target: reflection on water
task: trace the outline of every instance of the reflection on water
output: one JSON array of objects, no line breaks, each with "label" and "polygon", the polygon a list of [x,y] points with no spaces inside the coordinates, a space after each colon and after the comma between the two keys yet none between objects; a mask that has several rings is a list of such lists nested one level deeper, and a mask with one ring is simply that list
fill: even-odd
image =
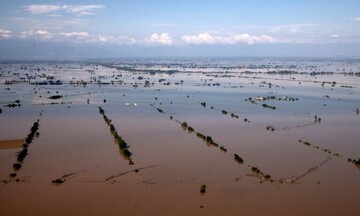
[{"label": "reflection on water", "polygon": [[[359,106],[359,77],[340,74],[311,75],[307,73],[278,74],[252,73],[230,69],[228,74],[221,66],[208,69],[195,68],[193,72],[187,65],[184,73],[173,74],[119,71],[111,67],[73,64],[62,69],[50,64],[43,64],[62,81],[63,85],[37,85],[33,83],[47,77],[38,77],[30,82],[8,85],[0,90],[2,96],[0,103],[4,106],[0,115],[0,215],[223,215],[357,215],[359,211],[359,169],[356,163],[360,156],[359,140],[360,118],[356,111]],[[12,147],[23,143],[32,125],[39,118],[39,136],[34,137],[25,160],[16,177],[8,176],[14,172],[13,165],[21,149]],[[26,73],[35,75],[35,71],[19,69],[19,65],[2,65],[11,71],[17,69],[19,75],[0,77],[3,87],[6,80],[22,77]],[[5,107],[19,99],[20,107]],[[99,113],[99,106],[105,111],[108,122]],[[199,193],[204,185],[207,193]],[[49,99],[54,95],[62,95],[56,99]],[[130,157],[135,164],[129,166],[129,161]],[[124,148],[130,152],[130,156],[124,153]],[[276,109],[269,109],[264,103]]]}]

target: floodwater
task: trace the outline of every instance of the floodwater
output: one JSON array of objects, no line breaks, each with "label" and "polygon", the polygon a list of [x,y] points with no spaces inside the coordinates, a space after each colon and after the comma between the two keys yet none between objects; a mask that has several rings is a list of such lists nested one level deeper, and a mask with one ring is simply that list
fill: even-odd
[{"label": "floodwater", "polygon": [[[0,65],[0,105],[0,215],[220,215],[358,215],[360,211],[360,167],[354,163],[360,159],[360,114],[356,113],[360,106],[360,76],[344,72],[360,69],[359,64],[339,62],[334,63],[291,61],[292,69],[304,73],[266,73],[270,68],[254,68],[254,62],[240,62],[241,69],[232,68],[227,74],[222,67],[226,64],[178,63],[163,68],[163,62],[120,62],[114,63],[4,63]],[[27,147],[18,146],[19,138],[24,143],[35,122],[39,124],[37,134]],[[110,129],[110,124],[127,144],[126,149],[132,153],[127,158]],[[311,70],[305,68],[327,69],[339,73],[329,74],[311,74]],[[198,137],[197,132],[211,137],[213,144]],[[18,155],[25,147],[28,152],[21,162]],[[108,125],[99,111],[100,106],[111,123]],[[49,80],[60,80],[62,85],[50,85]],[[243,164],[234,159],[234,153],[243,158]],[[12,166],[18,162],[22,167],[17,170]],[[204,184],[206,188],[205,194],[199,191]],[[173,73],[166,72],[174,68],[179,71]],[[55,95],[62,96],[57,99],[49,99]],[[184,121],[189,127],[180,127]]]}]

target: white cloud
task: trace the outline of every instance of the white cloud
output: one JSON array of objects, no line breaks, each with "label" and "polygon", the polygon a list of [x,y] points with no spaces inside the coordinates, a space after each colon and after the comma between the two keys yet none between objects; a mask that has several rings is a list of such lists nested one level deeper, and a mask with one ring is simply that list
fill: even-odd
[{"label": "white cloud", "polygon": [[182,36],[182,40],[186,43],[193,44],[214,44],[216,41],[216,39],[208,33],[207,32],[202,34],[196,35],[186,35]]},{"label": "white cloud", "polygon": [[241,43],[252,44],[261,43],[263,44],[268,43],[272,43],[276,42],[275,38],[272,37],[267,35],[256,36],[254,35],[250,35],[246,33],[242,34],[227,36],[226,37],[222,36],[213,36],[206,32],[206,33],[201,34],[197,35],[184,35],[182,38],[183,41],[188,44],[234,44]]},{"label": "white cloud", "polygon": [[36,4],[32,5],[29,5],[23,6],[24,10],[32,14],[44,14],[49,13],[60,10],[61,8],[61,6],[57,5],[42,5]]},{"label": "white cloud", "polygon": [[10,38],[12,33],[10,30],[2,29],[0,29],[0,38]]},{"label": "white cloud", "polygon": [[130,37],[126,36],[120,36],[102,35],[95,35],[87,42],[100,43],[112,44],[121,45],[128,45],[137,43],[137,40],[134,39]]},{"label": "white cloud", "polygon": [[260,43],[264,44],[265,43],[272,43],[276,42],[275,38],[272,37],[267,35],[256,36],[247,34],[246,33],[244,34],[232,36],[230,37],[231,43],[238,43],[238,42],[250,44]]},{"label": "white cloud", "polygon": [[52,5],[42,4],[44,5],[38,4],[32,4],[34,5],[29,5],[23,6],[24,10],[34,15],[51,13],[52,12],[63,11],[81,16],[82,15],[94,15],[98,11],[105,8],[105,6],[103,5]]},{"label": "white cloud", "polygon": [[28,38],[32,36],[34,31],[33,30],[29,30],[27,31],[23,31],[21,32],[19,37],[23,39],[24,39]]},{"label": "white cloud", "polygon": [[127,45],[139,43],[141,42],[131,37],[125,36],[102,35],[94,34],[84,31],[80,32],[59,32],[61,33],[50,32],[46,30],[28,30],[26,31],[22,31],[18,36],[18,38],[25,39],[32,39],[49,40],[57,42],[64,41],[72,42],[77,43],[89,43],[106,44],[123,45]]},{"label": "white cloud", "polygon": [[88,37],[91,35],[87,32],[63,32],[59,34],[66,37],[74,37],[83,38]]},{"label": "white cloud", "polygon": [[48,31],[44,30],[39,30],[35,32],[39,35],[46,36],[50,35],[50,33]]},{"label": "white cloud", "polygon": [[329,37],[333,38],[339,38],[340,36],[336,34],[334,34]]},{"label": "white cloud", "polygon": [[353,17],[355,18],[350,18],[350,20],[352,20],[360,22],[360,17]]},{"label": "white cloud", "polygon": [[97,37],[100,42],[105,42],[103,43],[108,42],[115,40],[114,39],[114,37],[112,36],[108,36],[100,35]]},{"label": "white cloud", "polygon": [[150,39],[146,40],[147,43],[153,44],[168,45],[172,45],[173,43],[173,42],[171,38],[168,33],[163,33],[159,35],[160,34],[155,33],[151,35]]},{"label": "white cloud", "polygon": [[101,9],[103,9],[106,7],[103,5],[63,5],[62,8],[63,9],[67,12],[69,13],[73,13],[79,15],[92,15],[96,14],[97,11]]},{"label": "white cloud", "polygon": [[37,30],[36,33],[36,35],[42,39],[48,39],[52,38],[52,34],[49,32],[45,30]]},{"label": "white cloud", "polygon": [[23,39],[32,38],[49,39],[53,37],[53,34],[49,32],[46,30],[27,30],[29,31],[25,31],[21,32],[19,37]]}]

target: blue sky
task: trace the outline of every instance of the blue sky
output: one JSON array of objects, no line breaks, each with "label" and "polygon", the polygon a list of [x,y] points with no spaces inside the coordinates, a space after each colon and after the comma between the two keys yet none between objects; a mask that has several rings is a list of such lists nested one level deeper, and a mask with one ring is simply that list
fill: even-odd
[{"label": "blue sky", "polygon": [[[219,52],[223,56],[246,55],[247,52],[260,57],[264,53],[271,56],[271,50],[275,50],[274,55],[311,55],[311,47],[316,47],[317,55],[327,55],[331,52],[335,55],[360,56],[360,51],[356,51],[360,46],[360,0],[304,0],[300,1],[290,0],[228,0],[216,1],[206,0],[178,1],[162,0],[96,1],[37,1],[0,1],[0,54],[11,50],[16,57],[15,51],[11,49],[11,45],[17,46],[24,45],[22,51],[26,52],[28,48],[27,44],[39,43],[45,48],[52,47],[55,54],[57,47],[75,47],[79,48],[90,47],[107,50],[115,56],[118,54],[125,55],[125,51],[140,56],[145,51],[150,54],[153,49],[155,55],[174,55],[177,51],[186,56],[194,52],[205,56],[211,49],[214,55]],[[303,53],[301,47],[305,48]]]}]

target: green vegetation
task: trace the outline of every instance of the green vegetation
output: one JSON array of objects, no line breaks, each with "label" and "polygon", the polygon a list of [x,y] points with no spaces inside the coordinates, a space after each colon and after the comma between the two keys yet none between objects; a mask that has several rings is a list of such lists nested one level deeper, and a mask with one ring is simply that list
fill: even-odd
[{"label": "green vegetation", "polygon": [[[307,146],[312,147],[318,150],[320,150],[331,155],[331,153],[334,157],[341,157],[341,155],[337,153],[334,153],[332,154],[332,151],[328,149],[322,149],[318,146],[316,146],[307,141],[304,141],[300,139],[298,140],[300,144],[301,143]],[[348,160],[350,163],[350,160],[353,160],[349,158]]]},{"label": "green vegetation", "polygon": [[242,158],[237,154],[234,154],[234,159],[241,164],[245,163],[244,162]]},{"label": "green vegetation", "polygon": [[197,132],[196,135],[198,138],[205,140],[206,139],[205,135],[204,135],[199,132]]},{"label": "green vegetation", "polygon": [[212,137],[210,136],[206,136],[205,140],[207,144],[217,147],[219,147],[219,145],[213,141]]},{"label": "green vegetation", "polygon": [[356,166],[360,166],[360,157],[358,160],[354,159],[348,158],[348,162],[355,164]]},{"label": "green vegetation", "polygon": [[52,181],[53,184],[57,184],[57,185],[61,184],[65,182],[65,180],[61,179],[56,179]]},{"label": "green vegetation", "polygon": [[[170,116],[170,120],[174,120],[178,123],[179,123],[182,128],[182,129],[186,130],[190,133],[195,132],[196,136],[204,142],[205,142],[207,146],[213,146],[218,148],[223,152],[227,152],[227,149],[223,146],[218,146],[220,145],[216,143],[211,136],[207,136],[199,132],[196,132],[194,128],[190,126],[189,125],[187,122],[181,122],[173,118],[173,116]],[[236,161],[241,164],[244,162],[242,158],[239,155],[235,154],[234,156]]]},{"label": "green vegetation", "polygon": [[13,165],[13,169],[16,171],[20,169],[22,166],[20,163],[14,163]]},{"label": "green vegetation", "polygon": [[190,125],[188,128],[188,132],[190,133],[194,132],[194,130]]},{"label": "green vegetation", "polygon": [[275,127],[270,125],[266,127],[266,130],[271,131],[275,131]]},{"label": "green vegetation", "polygon": [[251,167],[251,171],[255,173],[260,173],[260,170],[256,167]]},{"label": "green vegetation", "polygon": [[213,141],[212,137],[210,136],[206,136],[198,132],[197,131],[196,136],[201,139],[205,142],[207,142],[205,143],[213,146],[218,147],[219,147],[219,145]]},{"label": "green vegetation", "polygon": [[305,145],[309,146],[312,145],[308,142],[306,141],[302,143]]},{"label": "green vegetation", "polygon": [[20,104],[11,103],[3,106],[5,107],[12,108],[16,107],[20,107],[22,105]]},{"label": "green vegetation", "polygon": [[233,118],[237,118],[238,120],[239,116],[233,113],[231,113],[231,117]]},{"label": "green vegetation", "polygon": [[128,161],[129,159],[129,165],[130,165],[134,164],[131,158],[132,153],[128,150],[129,147],[125,141],[126,140],[123,140],[116,130],[115,126],[111,123],[112,121],[105,115],[105,111],[100,107],[99,108],[99,113],[102,115],[105,122],[109,127],[110,129],[110,131],[113,136],[115,141],[118,145],[121,153]]},{"label": "green vegetation", "polygon": [[22,151],[20,151],[17,157],[17,161],[21,163],[23,162],[28,153],[28,151],[27,147],[23,147]]},{"label": "green vegetation", "polygon": [[224,152],[227,152],[227,149],[225,147],[221,146],[220,145],[220,150]]},{"label": "green vegetation", "polygon": [[113,124],[110,124],[110,129],[111,133],[114,133],[115,132],[115,128]]},{"label": "green vegetation", "polygon": [[122,151],[122,152],[126,158],[130,158],[131,154],[132,155],[130,151],[126,148],[125,147]]},{"label": "green vegetation", "polygon": [[[38,121],[40,120],[37,120],[37,121],[33,123],[33,125],[30,130],[30,132],[26,138],[25,139],[25,143],[22,145],[23,147],[21,151],[17,153],[17,163],[15,163],[13,164],[13,168],[16,172],[17,171],[22,168],[22,164],[20,163],[23,163],[25,159],[28,154],[28,148],[29,146],[32,142],[35,136],[38,137],[38,135],[36,135],[40,133],[37,132],[39,128],[39,124]],[[16,173],[12,173],[11,175],[10,173],[10,177],[16,177]]]},{"label": "green vegetation", "polygon": [[99,109],[99,113],[102,115],[104,115],[105,112],[104,111],[100,106]]},{"label": "green vegetation", "polygon": [[[260,169],[254,166],[252,166],[251,169],[252,172],[255,173],[260,180],[260,183],[263,183],[264,180],[272,182],[274,182],[274,181],[269,174],[267,174],[265,175],[262,171],[261,173]],[[283,183],[283,181],[281,180],[279,180],[279,183]]]},{"label": "green vegetation", "polygon": [[181,125],[181,126],[185,131],[188,127],[188,126],[187,122],[183,122]]},{"label": "green vegetation", "polygon": [[206,185],[201,185],[200,188],[200,193],[202,194],[206,193]]},{"label": "green vegetation", "polygon": [[261,105],[265,108],[269,108],[274,110],[277,108],[275,106],[271,106],[264,103],[264,104]]},{"label": "green vegetation", "polygon": [[315,116],[315,123],[321,123],[321,118],[316,115]]},{"label": "green vegetation", "polygon": [[62,95],[52,95],[54,96],[50,96],[49,99],[53,99],[54,100],[59,99],[63,97]]}]

